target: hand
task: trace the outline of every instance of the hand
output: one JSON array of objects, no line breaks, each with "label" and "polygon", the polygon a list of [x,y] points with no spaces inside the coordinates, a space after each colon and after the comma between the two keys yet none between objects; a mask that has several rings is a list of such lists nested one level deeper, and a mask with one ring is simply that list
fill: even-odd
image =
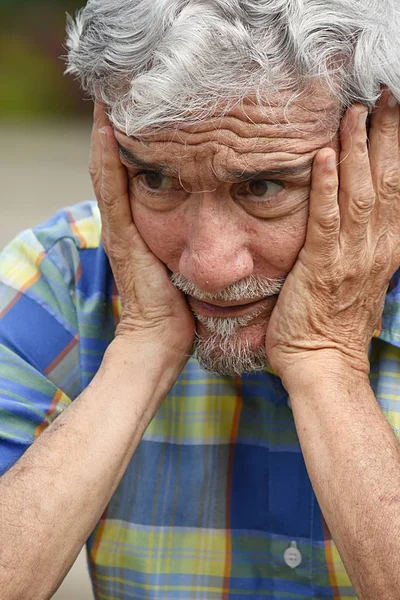
[{"label": "hand", "polygon": [[271,317],[266,336],[266,351],[273,368],[283,379],[288,372],[296,373],[304,360],[339,358],[358,371],[369,373],[368,346],[383,310],[384,301],[390,279],[400,264],[400,205],[399,106],[391,107],[388,99],[393,98],[388,90],[384,90],[372,117],[369,151],[367,141],[365,119],[368,110],[361,105],[356,105],[347,111],[341,125],[341,150],[339,174],[334,150],[325,148],[318,152],[314,160],[310,201],[310,213],[305,245],[286,281]]},{"label": "hand", "polygon": [[102,218],[102,241],[110,263],[121,300],[122,310],[121,320],[116,331],[116,337],[125,337],[137,339],[141,342],[155,344],[168,352],[175,351],[187,360],[194,337],[194,321],[183,294],[172,285],[165,265],[153,255],[141,237],[133,221],[128,190],[126,170],[119,158],[118,146],[111,126],[108,121],[102,104],[95,105],[89,170]]}]

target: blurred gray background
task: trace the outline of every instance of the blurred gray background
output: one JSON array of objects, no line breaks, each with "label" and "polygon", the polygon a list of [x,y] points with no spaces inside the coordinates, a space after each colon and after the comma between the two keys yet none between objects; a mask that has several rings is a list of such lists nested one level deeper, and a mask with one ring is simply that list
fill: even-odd
[{"label": "blurred gray background", "polygon": [[[63,64],[59,57],[65,53],[64,42],[65,12],[72,14],[85,0],[55,0],[39,2],[35,0],[0,0],[0,181],[1,185],[0,206],[0,248],[4,247],[19,231],[37,224],[51,216],[59,208],[94,197],[87,171],[87,160],[89,151],[91,103],[84,99],[76,83],[63,76]],[[85,553],[83,552],[55,596],[54,600],[93,600],[87,569]]]}]

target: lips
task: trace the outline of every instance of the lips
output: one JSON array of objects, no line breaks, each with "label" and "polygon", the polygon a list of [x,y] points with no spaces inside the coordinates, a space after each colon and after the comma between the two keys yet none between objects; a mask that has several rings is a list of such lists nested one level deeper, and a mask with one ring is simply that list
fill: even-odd
[{"label": "lips", "polygon": [[245,316],[246,315],[260,309],[271,307],[276,303],[277,296],[272,296],[255,301],[250,301],[239,304],[221,305],[213,304],[199,300],[190,296],[187,296],[188,302],[192,310],[198,314],[207,317],[219,317],[224,318]]}]

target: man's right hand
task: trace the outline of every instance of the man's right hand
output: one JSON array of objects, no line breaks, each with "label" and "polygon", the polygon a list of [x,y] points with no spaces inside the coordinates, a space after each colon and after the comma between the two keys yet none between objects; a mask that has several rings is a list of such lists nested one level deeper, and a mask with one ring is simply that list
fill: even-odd
[{"label": "man's right hand", "polygon": [[[52,598],[111,499],[149,423],[185,364],[194,335],[194,321],[184,297],[170,282],[167,269],[149,250],[136,229],[131,215],[126,172],[119,159],[118,147],[102,106],[98,104],[95,111],[90,168],[103,222],[102,238],[121,298],[122,314],[115,338],[107,350],[99,369],[86,389],[66,408],[53,404],[55,414],[61,413],[50,426],[47,413],[44,424],[47,428],[0,479],[0,526],[1,534],[0,557],[0,596],[9,600]],[[32,389],[53,389],[53,382],[49,387],[41,380],[44,375],[31,368]],[[45,331],[36,344],[47,343]],[[33,395],[27,398],[32,404],[38,396]]]},{"label": "man's right hand", "polygon": [[116,331],[116,337],[134,339],[141,343],[157,346],[156,353],[177,353],[181,369],[188,356],[194,339],[194,320],[183,294],[174,287],[170,280],[166,267],[149,249],[135,226],[131,212],[126,170],[119,158],[118,145],[102,104],[95,103],[89,170],[102,218],[102,241],[110,263],[121,300],[122,310],[121,320]]}]

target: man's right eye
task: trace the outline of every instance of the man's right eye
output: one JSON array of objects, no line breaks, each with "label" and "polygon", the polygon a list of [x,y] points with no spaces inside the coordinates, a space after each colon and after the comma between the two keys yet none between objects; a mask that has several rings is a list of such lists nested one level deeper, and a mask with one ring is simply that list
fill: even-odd
[{"label": "man's right eye", "polygon": [[167,191],[172,189],[175,187],[173,178],[163,176],[162,174],[155,172],[142,172],[137,175],[137,177],[144,187],[151,191],[158,192]]}]

